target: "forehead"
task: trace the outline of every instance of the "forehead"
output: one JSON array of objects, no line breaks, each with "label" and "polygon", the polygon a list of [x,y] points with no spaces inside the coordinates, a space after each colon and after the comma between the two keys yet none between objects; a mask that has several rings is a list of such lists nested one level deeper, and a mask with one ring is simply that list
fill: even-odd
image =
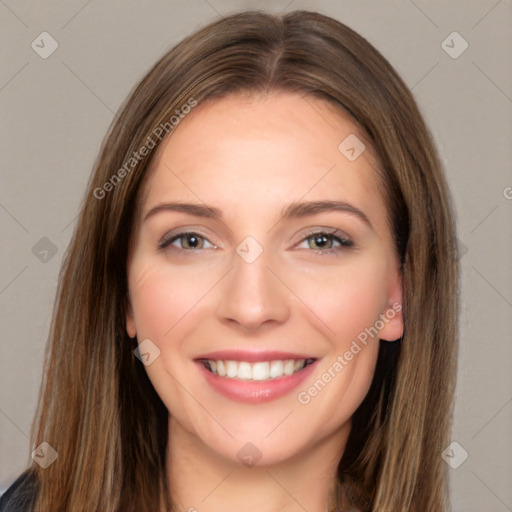
[{"label": "forehead", "polygon": [[233,95],[199,105],[181,121],[170,136],[162,142],[153,163],[153,169],[145,184],[142,199],[142,215],[157,202],[168,200],[192,200],[217,205],[223,210],[235,214],[243,206],[250,210],[251,206],[266,204],[269,209],[280,208],[291,201],[328,199],[356,201],[360,206],[377,201],[379,207],[384,208],[377,181],[378,161],[368,140],[347,114],[330,103],[312,96],[281,92],[266,96]]}]

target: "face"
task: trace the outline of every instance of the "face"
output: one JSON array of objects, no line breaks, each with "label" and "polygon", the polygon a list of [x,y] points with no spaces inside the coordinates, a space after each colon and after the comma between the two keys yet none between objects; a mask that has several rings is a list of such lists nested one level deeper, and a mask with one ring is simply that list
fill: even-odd
[{"label": "face", "polygon": [[127,333],[151,349],[151,363],[144,368],[169,412],[171,424],[210,452],[234,461],[241,460],[239,450],[247,444],[260,458],[258,464],[275,463],[300,454],[350,428],[350,419],[371,386],[380,339],[392,341],[402,336],[400,275],[385,205],[375,174],[378,164],[368,143],[360,155],[363,138],[348,117],[323,100],[286,93],[256,98],[234,96],[197,106],[163,143],[145,187],[141,215],[134,230],[128,268],[130,305],[126,319]]}]

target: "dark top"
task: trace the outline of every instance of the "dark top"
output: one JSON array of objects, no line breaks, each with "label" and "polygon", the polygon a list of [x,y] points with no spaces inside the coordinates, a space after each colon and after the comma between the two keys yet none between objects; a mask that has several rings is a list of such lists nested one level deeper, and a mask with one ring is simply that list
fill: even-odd
[{"label": "dark top", "polygon": [[24,471],[0,497],[0,512],[31,512],[31,505],[37,491],[37,487],[34,478],[29,476],[28,471]]}]

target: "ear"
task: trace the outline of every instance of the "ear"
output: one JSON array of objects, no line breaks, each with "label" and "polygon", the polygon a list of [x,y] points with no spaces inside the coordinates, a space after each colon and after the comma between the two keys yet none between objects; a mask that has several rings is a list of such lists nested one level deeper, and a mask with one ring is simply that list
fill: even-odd
[{"label": "ear", "polygon": [[403,291],[401,273],[396,269],[393,274],[388,291],[387,302],[385,307],[380,316],[379,328],[384,323],[379,332],[379,338],[386,341],[395,341],[399,339],[403,336],[404,329],[403,314]]},{"label": "ear", "polygon": [[132,338],[136,337],[136,330],[134,318],[133,311],[129,297],[128,293],[127,295],[126,304],[126,330],[129,337]]}]

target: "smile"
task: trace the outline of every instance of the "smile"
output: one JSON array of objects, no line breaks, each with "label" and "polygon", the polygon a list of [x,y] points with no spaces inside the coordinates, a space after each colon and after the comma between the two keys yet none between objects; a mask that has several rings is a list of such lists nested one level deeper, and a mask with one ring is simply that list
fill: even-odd
[{"label": "smile", "polygon": [[302,370],[307,366],[313,363],[316,359],[287,359],[281,360],[261,361],[253,363],[245,361],[219,360],[203,359],[201,361],[207,370],[220,377],[250,381],[265,381],[292,375]]},{"label": "smile", "polygon": [[269,352],[245,352],[229,350],[202,355],[194,360],[198,369],[209,389],[231,400],[244,403],[257,404],[271,401],[289,394],[313,373],[320,359],[277,351]]}]

